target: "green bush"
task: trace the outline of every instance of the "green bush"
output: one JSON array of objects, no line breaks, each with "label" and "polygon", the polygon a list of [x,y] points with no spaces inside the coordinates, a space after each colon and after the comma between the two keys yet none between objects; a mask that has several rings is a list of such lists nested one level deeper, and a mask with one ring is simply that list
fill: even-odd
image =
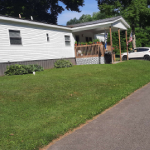
[{"label": "green bush", "polygon": [[7,70],[5,71],[5,75],[20,75],[32,73],[35,71],[35,72],[38,71],[44,71],[44,68],[38,65],[22,65],[17,64],[13,65],[7,66]]},{"label": "green bush", "polygon": [[73,65],[69,60],[61,59],[62,60],[58,60],[54,63],[54,67],[57,68],[66,68],[74,66]]}]

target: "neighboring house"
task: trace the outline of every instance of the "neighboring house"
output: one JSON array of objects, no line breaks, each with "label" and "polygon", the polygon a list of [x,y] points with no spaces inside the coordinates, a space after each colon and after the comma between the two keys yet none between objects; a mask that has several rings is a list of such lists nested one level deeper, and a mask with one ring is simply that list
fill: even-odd
[{"label": "neighboring house", "polygon": [[130,27],[128,24],[121,16],[117,17],[90,22],[75,25],[67,26],[62,26],[33,21],[34,20],[28,20],[16,18],[5,16],[0,16],[0,75],[3,75],[7,65],[19,63],[20,64],[38,64],[42,66],[46,69],[52,68],[54,66],[54,62],[59,59],[65,58],[70,60],[74,64],[76,64],[76,58],[74,46],[75,40],[79,42],[83,42],[92,40],[95,36],[95,35],[100,33],[109,32],[109,28],[111,25],[112,32],[118,30],[118,28],[122,30],[126,30]]}]

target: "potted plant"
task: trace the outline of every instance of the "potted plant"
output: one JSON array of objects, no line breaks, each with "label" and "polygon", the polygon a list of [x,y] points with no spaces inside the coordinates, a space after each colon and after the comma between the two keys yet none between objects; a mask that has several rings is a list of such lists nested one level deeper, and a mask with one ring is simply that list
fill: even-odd
[{"label": "potted plant", "polygon": [[77,46],[77,41],[75,41],[75,46]]},{"label": "potted plant", "polygon": [[84,45],[83,41],[82,43],[81,41],[81,45]]},{"label": "potted plant", "polygon": [[97,44],[97,39],[94,39],[93,42],[93,44]]},{"label": "potted plant", "polygon": [[97,40],[99,39],[95,39],[95,44],[97,44]]},{"label": "potted plant", "polygon": [[100,42],[99,38],[98,40],[97,38],[97,44],[101,43]]},{"label": "potted plant", "polygon": [[95,39],[94,38],[92,42],[93,42],[94,45],[95,43]]},{"label": "potted plant", "polygon": [[91,46],[93,42],[90,41],[89,43]]}]

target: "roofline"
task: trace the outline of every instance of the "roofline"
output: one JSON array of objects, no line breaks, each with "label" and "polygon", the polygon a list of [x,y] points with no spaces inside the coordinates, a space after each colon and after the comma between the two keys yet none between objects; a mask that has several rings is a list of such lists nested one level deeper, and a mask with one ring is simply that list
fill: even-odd
[{"label": "roofline", "polygon": [[[84,27],[84,26],[90,26],[90,25],[94,25],[94,24],[106,24],[107,23],[107,24],[109,23],[112,22],[113,23],[121,19],[123,22],[127,27],[130,28],[130,25],[125,20],[122,16],[117,16],[119,18],[115,20],[112,20],[112,21],[109,20],[104,22],[94,23],[92,24],[93,21],[90,22],[80,23],[79,24],[68,25],[68,27],[71,27],[73,29],[73,28]],[[111,19],[111,18],[106,18],[106,19]],[[88,23],[92,23],[88,25]],[[80,25],[80,26],[76,26],[76,25]],[[102,20],[105,20],[105,19],[102,19]],[[86,25],[85,23],[87,23]],[[74,25],[75,27],[73,27]],[[98,20],[95,20],[98,21]],[[113,18],[113,17],[112,17]],[[94,21],[95,22],[95,21]]]},{"label": "roofline", "polygon": [[[105,19],[95,20],[95,21],[84,22],[84,23],[77,23],[78,24],[68,25],[68,27],[71,27],[71,28],[77,28],[77,27],[87,26],[87,25],[94,25],[94,24],[104,23],[104,22],[97,22],[96,22],[101,20],[102,21],[102,20],[106,20],[106,19],[112,19],[112,18],[116,18],[116,17],[112,17],[112,18],[105,18]],[[110,20],[105,21],[105,24],[106,22],[111,22]],[[117,16],[121,18],[121,16]],[[96,23],[97,22],[97,23]]]},{"label": "roofline", "polygon": [[98,23],[87,25],[76,27],[71,28],[74,29],[71,31],[76,31],[74,30],[85,28],[85,26],[88,27],[92,27],[96,25],[101,25],[110,24],[111,27],[111,23],[112,24],[120,20],[124,23],[127,28],[130,28],[130,26],[121,15],[120,18],[117,19],[113,21],[105,22],[102,23]]},{"label": "roofline", "polygon": [[80,26],[76,27],[72,27],[71,29],[71,27],[58,25],[50,24],[44,22],[40,22],[33,20],[21,19],[23,18],[19,19],[21,18],[16,18],[8,16],[0,15],[0,20],[9,21],[23,23],[27,24],[36,25],[48,27],[50,27],[54,28],[67,30],[75,32],[73,31],[80,29],[87,27],[87,28],[92,27],[98,25],[96,26],[101,25],[110,24],[110,25],[116,22],[117,21],[121,20],[125,25],[127,28],[130,28],[130,26],[121,15],[120,18],[116,19],[117,20],[110,21],[106,22],[108,21],[101,23],[95,23],[87,25]]},{"label": "roofline", "polygon": [[23,23],[34,25],[44,26],[47,27],[51,27],[55,28],[68,30],[72,31],[73,30],[69,27],[64,26],[60,25],[49,24],[44,22],[40,22],[35,20],[29,20],[21,18],[16,18],[8,16],[0,15],[0,20],[9,21]]}]

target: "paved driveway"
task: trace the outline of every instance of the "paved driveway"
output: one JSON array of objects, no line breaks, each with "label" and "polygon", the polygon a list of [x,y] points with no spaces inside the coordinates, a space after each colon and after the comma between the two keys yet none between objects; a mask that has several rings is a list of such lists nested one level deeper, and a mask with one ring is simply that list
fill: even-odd
[{"label": "paved driveway", "polygon": [[82,128],[77,130],[69,135],[58,141],[47,149],[50,150],[150,150],[150,84],[148,84],[134,93],[132,94],[127,98],[109,110],[105,113],[101,115],[96,119],[86,125]]}]

